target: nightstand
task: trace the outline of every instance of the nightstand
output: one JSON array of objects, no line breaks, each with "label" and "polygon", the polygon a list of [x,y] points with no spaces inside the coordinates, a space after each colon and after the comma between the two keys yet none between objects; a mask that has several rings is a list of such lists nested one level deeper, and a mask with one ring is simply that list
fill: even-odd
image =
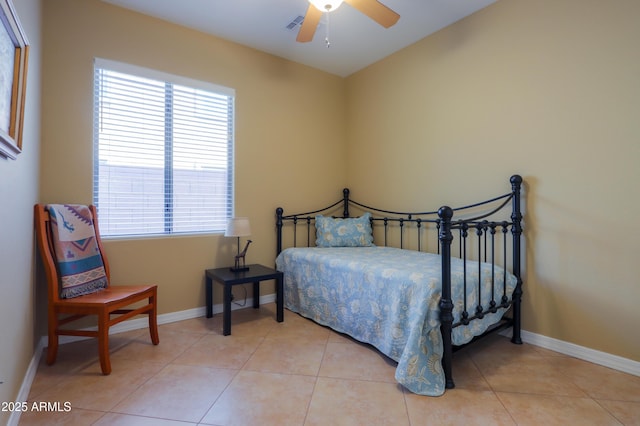
[{"label": "nightstand", "polygon": [[210,319],[213,315],[213,297],[212,282],[216,281],[224,286],[223,293],[223,335],[231,335],[231,306],[232,294],[231,290],[233,285],[253,283],[253,308],[259,308],[259,285],[261,281],[272,280],[276,280],[276,306],[277,310],[276,319],[279,322],[283,322],[283,273],[271,268],[257,264],[251,264],[248,271],[232,272],[229,267],[212,269],[206,270],[206,317]]}]

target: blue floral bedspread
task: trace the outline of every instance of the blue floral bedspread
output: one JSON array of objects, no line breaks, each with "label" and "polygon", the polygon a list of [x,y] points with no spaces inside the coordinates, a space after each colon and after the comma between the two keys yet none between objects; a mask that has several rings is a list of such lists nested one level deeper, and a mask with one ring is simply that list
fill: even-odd
[{"label": "blue floral bedspread", "polygon": [[[441,294],[441,260],[439,255],[387,247],[357,247],[317,248],[287,248],[276,259],[276,268],[284,273],[284,300],[287,308],[319,323],[373,346],[398,363],[395,375],[396,380],[412,392],[424,395],[437,396],[444,393],[445,381],[441,363],[443,348],[441,336],[438,305]],[[455,327],[452,336],[453,343],[459,345],[469,341],[501,318],[506,309],[500,309],[494,314],[488,314],[481,320],[474,320],[467,326]],[[463,279],[463,264],[461,259],[452,258],[452,299],[454,303],[454,323],[459,320],[462,309]],[[472,315],[477,304],[478,262],[467,262],[467,309]],[[481,268],[482,284],[482,304],[486,309],[491,299],[491,265],[483,263]],[[496,265],[494,275],[497,289],[502,289],[504,274],[502,269]],[[507,294],[510,298],[516,283],[516,277],[507,272]],[[503,292],[496,290],[495,300],[499,303]]]}]

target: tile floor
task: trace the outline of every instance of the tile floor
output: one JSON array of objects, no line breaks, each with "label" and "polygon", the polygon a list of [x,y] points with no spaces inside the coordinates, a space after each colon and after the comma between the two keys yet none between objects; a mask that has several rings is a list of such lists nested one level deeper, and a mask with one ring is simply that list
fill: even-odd
[{"label": "tile floor", "polygon": [[160,346],[151,345],[147,329],[112,335],[111,340],[112,375],[101,376],[94,339],[61,345],[56,365],[46,366],[44,354],[29,395],[29,403],[51,402],[70,403],[68,412],[28,411],[21,416],[20,425],[238,425],[603,425],[640,425],[640,377],[629,375],[530,345],[512,345],[507,338],[494,335],[455,354],[454,373],[457,387],[440,397],[417,396],[406,391],[394,381],[395,363],[375,350],[285,310],[285,322],[275,322],[275,306],[269,303],[256,310],[250,308],[232,312],[232,336],[222,336],[221,313],[210,319],[198,318],[160,326]]}]

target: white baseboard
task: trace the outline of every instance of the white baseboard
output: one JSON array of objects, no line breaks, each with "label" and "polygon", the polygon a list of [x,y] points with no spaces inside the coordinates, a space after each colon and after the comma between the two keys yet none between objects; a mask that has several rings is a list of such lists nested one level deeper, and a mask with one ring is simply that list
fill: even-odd
[{"label": "white baseboard", "polygon": [[[20,402],[27,401],[31,386],[35,377],[42,353],[44,348],[43,344],[46,340],[40,339],[37,345],[30,363],[15,401]],[[9,417],[7,425],[10,426],[18,426],[21,413],[20,411],[13,411]]]},{"label": "white baseboard", "polygon": [[[640,376],[640,362],[581,346],[542,335],[522,330],[521,337],[524,342],[567,355],[609,368],[637,376]],[[506,329],[503,334],[511,337],[511,329]]]},{"label": "white baseboard", "polygon": [[522,339],[528,343],[538,346],[580,359],[620,371],[640,377],[640,362],[635,361],[625,358],[607,353],[584,347],[571,343],[526,331],[522,331]]}]

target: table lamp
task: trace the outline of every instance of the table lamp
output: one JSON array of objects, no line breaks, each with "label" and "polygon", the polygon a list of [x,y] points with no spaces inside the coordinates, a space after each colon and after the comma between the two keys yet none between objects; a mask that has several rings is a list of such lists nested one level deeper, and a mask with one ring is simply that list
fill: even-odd
[{"label": "table lamp", "polygon": [[229,269],[234,272],[246,271],[250,269],[245,264],[245,256],[249,245],[252,241],[249,239],[241,253],[240,248],[240,237],[248,236],[251,235],[250,224],[248,217],[235,217],[229,219],[225,232],[225,237],[237,237],[237,254],[235,258],[234,266]]}]

